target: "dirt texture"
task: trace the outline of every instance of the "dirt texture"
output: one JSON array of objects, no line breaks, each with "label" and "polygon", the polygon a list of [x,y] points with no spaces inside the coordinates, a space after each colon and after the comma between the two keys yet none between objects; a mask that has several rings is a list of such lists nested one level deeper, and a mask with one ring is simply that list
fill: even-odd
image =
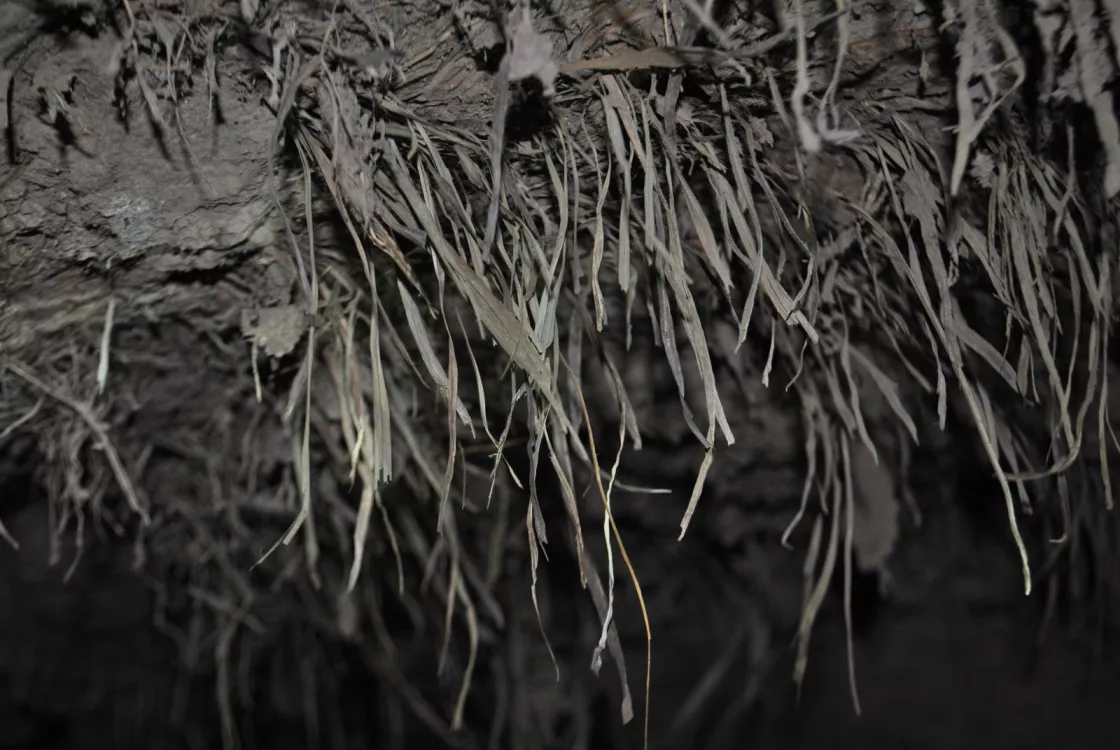
[{"label": "dirt texture", "polygon": [[[560,747],[1049,747],[1053,741],[1094,749],[1120,688],[1113,659],[1120,594],[1113,478],[1118,379],[1111,342],[1120,183],[1120,137],[1112,97],[1120,60],[1120,5],[1084,0],[669,2],[664,3],[299,0],[18,0],[0,8],[0,611],[0,748]],[[991,716],[1027,713],[1012,730]]]}]

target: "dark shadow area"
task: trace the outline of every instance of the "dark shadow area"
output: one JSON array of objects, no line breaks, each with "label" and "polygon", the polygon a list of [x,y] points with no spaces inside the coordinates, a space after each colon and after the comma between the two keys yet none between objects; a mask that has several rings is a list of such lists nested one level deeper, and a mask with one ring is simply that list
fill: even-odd
[{"label": "dark shadow area", "polygon": [[[1094,650],[1059,626],[1040,644],[1038,598],[1023,598],[998,514],[977,511],[993,497],[989,483],[974,480],[975,466],[964,462],[961,484],[918,488],[926,518],[890,562],[891,575],[854,571],[852,598],[852,654],[861,715],[855,715],[849,666],[842,571],[838,571],[813,634],[804,686],[793,685],[794,626],[776,601],[801,595],[796,591],[764,591],[736,570],[736,561],[759,552],[765,544],[723,551],[702,531],[679,542],[641,512],[620,524],[634,564],[648,575],[644,591],[655,637],[650,747],[854,748],[940,748],[1030,750],[1064,746],[1088,749],[1111,747],[1108,730],[1120,686],[1109,642]],[[19,750],[112,747],[196,748],[221,746],[221,716],[214,701],[212,664],[186,664],[173,634],[190,621],[189,582],[156,598],[145,573],[132,570],[132,541],[87,524],[83,559],[67,574],[75,548],[64,533],[54,566],[46,491],[35,481],[35,455],[25,453],[7,465],[0,518],[21,549],[0,548],[0,749]],[[381,636],[397,644],[397,663],[386,665],[371,644],[340,642],[323,634],[310,611],[306,621],[276,620],[266,639],[255,641],[231,698],[242,748],[367,747],[368,738],[388,733],[407,746],[479,747],[469,737],[430,732],[422,711],[384,701],[385,680],[408,679],[418,695],[453,695],[454,682],[437,681],[439,633],[417,630],[406,600],[386,588],[375,603]],[[551,735],[591,748],[640,747],[644,634],[629,582],[619,573],[616,605],[637,717],[625,728],[619,720],[617,680],[608,657],[598,680],[588,674],[586,660],[599,635],[572,556],[556,551],[541,571],[550,606],[546,631],[564,677],[558,685],[542,640],[521,646],[539,654],[539,700],[564,702],[582,694],[593,711],[560,712]],[[478,727],[495,720],[495,708],[511,700],[508,665],[498,658],[476,675],[466,719]],[[513,631],[487,633],[490,654],[512,647]],[[719,509],[701,509],[695,521],[702,530]],[[511,747],[515,735],[498,730],[494,746]],[[602,565],[598,542],[589,553]],[[313,676],[303,665],[319,664]]]}]

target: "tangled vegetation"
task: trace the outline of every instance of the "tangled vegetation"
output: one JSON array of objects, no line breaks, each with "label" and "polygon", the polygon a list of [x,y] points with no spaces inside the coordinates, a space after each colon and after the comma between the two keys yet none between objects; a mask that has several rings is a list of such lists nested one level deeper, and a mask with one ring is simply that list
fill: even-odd
[{"label": "tangled vegetation", "polygon": [[[160,592],[161,614],[192,670],[210,674],[225,747],[237,747],[247,704],[238,676],[281,642],[301,644],[309,726],[343,721],[327,712],[343,688],[332,673],[333,643],[351,644],[386,692],[450,745],[476,747],[495,735],[521,747],[561,747],[554,716],[590,710],[573,704],[510,719],[509,695],[473,699],[481,671],[523,686],[579,667],[554,656],[543,670],[527,644],[552,646],[546,579],[570,558],[598,614],[593,670],[607,657],[617,672],[622,714],[648,727],[651,680],[657,669],[642,582],[611,508],[657,495],[618,466],[644,443],[700,446],[678,527],[682,539],[705,502],[734,503],[719,464],[794,440],[802,463],[800,498],[788,498],[779,540],[804,554],[795,678],[805,675],[814,622],[838,570],[850,600],[853,570],[886,571],[906,512],[909,453],[948,425],[990,465],[1028,595],[1047,571],[1086,564],[1115,572],[1109,378],[1120,144],[1111,86],[1120,67],[1120,4],[1107,0],[873,2],[808,0],[650,3],[307,0],[58,0],[13,12],[0,79],[5,83],[4,122],[10,152],[0,177],[0,430],[9,452],[37,451],[57,550],[92,526],[133,535],[137,562]],[[627,665],[615,617],[633,607],[645,618],[645,663]],[[761,397],[793,414],[783,433],[751,421]],[[404,624],[424,643],[399,644],[388,634]],[[679,417],[664,414],[663,391],[679,401]]]}]

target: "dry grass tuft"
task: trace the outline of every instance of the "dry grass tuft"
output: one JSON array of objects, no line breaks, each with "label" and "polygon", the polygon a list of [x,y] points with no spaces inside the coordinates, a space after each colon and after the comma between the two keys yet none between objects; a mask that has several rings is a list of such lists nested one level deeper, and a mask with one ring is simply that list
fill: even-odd
[{"label": "dry grass tuft", "polygon": [[[236,746],[232,654],[265,631],[254,612],[270,581],[322,620],[337,603],[335,631],[355,638],[354,611],[362,612],[370,664],[449,743],[468,720],[472,684],[497,630],[516,626],[498,587],[506,555],[529,553],[532,605],[545,643],[548,617],[538,589],[540,555],[567,537],[601,618],[595,669],[605,648],[617,664],[627,721],[633,710],[617,631],[614,544],[627,567],[652,641],[642,589],[610,510],[617,469],[605,470],[583,394],[587,361],[605,362],[619,422],[593,426],[639,449],[648,414],[636,413],[621,366],[636,337],[650,330],[675,381],[687,427],[704,451],[679,529],[687,533],[721,449],[746,439],[726,401],[722,370],[749,361],[767,387],[792,393],[801,410],[806,468],[800,507],[782,542],[808,539],[795,679],[807,669],[810,635],[837,565],[842,565],[849,608],[853,565],[881,565],[896,542],[900,497],[867,488],[906,480],[904,455],[926,430],[929,413],[943,430],[951,413],[966,416],[998,482],[1028,595],[1034,581],[1080,538],[1104,533],[1099,511],[1111,501],[1108,351],[1114,307],[1111,283],[1120,161],[1110,89],[1119,61],[1105,55],[1110,26],[1087,0],[1071,1],[1068,14],[1034,2],[1042,49],[1030,51],[1008,21],[1013,2],[945,2],[945,19],[909,18],[922,62],[897,62],[893,79],[866,66],[869,50],[903,54],[855,22],[852,2],[792,2],[777,27],[741,9],[713,20],[710,6],[670,3],[625,25],[590,23],[577,2],[563,4],[564,29],[519,3],[502,19],[475,5],[378,8],[347,2],[313,11],[303,4],[215,3],[123,2],[126,29],[109,74],[135,79],[155,130],[180,132],[181,76],[202,76],[212,104],[225,94],[216,72],[244,33],[258,60],[274,122],[264,179],[284,226],[282,253],[299,296],[261,307],[225,400],[250,422],[236,454],[279,470],[281,497],[265,498],[255,487],[260,470],[225,466],[186,429],[163,440],[211,467],[197,500],[142,497],[135,487],[147,454],[116,449],[104,413],[129,378],[126,305],[75,312],[10,309],[1,347],[6,394],[28,414],[6,429],[36,430],[71,471],[57,486],[59,507],[91,508],[108,485],[80,486],[78,454],[93,436],[130,508],[154,528],[143,533],[170,568],[194,567],[206,650],[213,655],[227,748]],[[454,675],[446,713],[408,685],[379,619],[382,593],[362,578],[383,575],[413,619],[441,623],[440,675]],[[35,322],[65,314],[101,345],[74,357],[72,393],[59,385],[65,353],[35,344]],[[1021,525],[1028,514],[1062,524],[1043,562],[1033,561]],[[578,496],[593,483],[604,507],[603,542],[595,542]],[[503,39],[508,46],[496,76],[480,71],[471,57]],[[949,76],[930,72],[937,38],[951,42],[958,57]],[[1092,137],[1105,145],[1102,177],[1074,159]],[[1031,54],[1046,54],[1038,102],[1023,93]],[[1093,128],[1051,127],[1076,102],[1093,112]],[[607,589],[588,550],[606,544]],[[284,391],[260,373],[290,362]],[[523,512],[526,542],[513,548],[509,529]],[[286,427],[286,446],[263,436],[276,419]],[[66,408],[77,421],[45,415],[44,399]],[[848,68],[880,82],[870,95]],[[332,243],[319,240],[331,220],[342,230]],[[547,524],[558,501],[567,529]],[[542,490],[541,473],[555,475],[557,493]],[[693,46],[702,26],[713,46]],[[651,668],[647,649],[646,740]]]}]

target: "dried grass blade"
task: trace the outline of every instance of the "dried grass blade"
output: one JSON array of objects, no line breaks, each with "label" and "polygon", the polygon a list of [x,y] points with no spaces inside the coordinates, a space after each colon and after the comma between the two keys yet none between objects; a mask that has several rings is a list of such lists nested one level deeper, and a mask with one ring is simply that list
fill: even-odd
[{"label": "dried grass blade", "polygon": [[[448,459],[439,498],[439,514],[437,522],[437,533],[442,533],[445,510],[454,476],[458,440],[456,415],[457,409],[449,408],[447,411],[449,440]],[[458,397],[458,369],[454,346],[454,341],[449,333],[448,340],[449,360],[447,377],[449,402],[455,404],[461,403]]]},{"label": "dried grass blade", "polygon": [[1012,227],[1011,255],[1028,320],[1053,393],[1058,399],[1060,424],[1070,452],[1076,456],[1076,441],[1074,437],[1068,406],[1068,395],[1065,391],[1052,353],[1048,335],[1039,310],[1039,298],[1035,284],[1043,281],[1033,277],[1031,265],[1025,248],[1025,239],[1018,227]]},{"label": "dried grass blade", "polygon": [[451,729],[456,732],[461,729],[463,725],[465,706],[477,661],[480,639],[477,612],[464,583],[460,580],[456,590],[466,612],[468,632],[468,658],[452,718]]},{"label": "dried grass blade", "polygon": [[878,390],[884,397],[892,411],[906,430],[916,445],[919,441],[917,428],[912,418],[905,408],[899,396],[898,383],[888,376],[858,347],[852,346],[849,353],[853,360],[857,363],[866,371]]},{"label": "dried grass blade", "polygon": [[510,311],[506,309],[464,259],[449,246],[434,216],[426,209],[411,180],[396,144],[390,141],[387,160],[396,182],[439,255],[449,269],[458,286],[471,302],[479,320],[513,360],[549,400],[553,408],[562,408],[555,390],[551,372],[542,354],[534,345],[531,335]]},{"label": "dried grass blade", "polygon": [[[633,190],[631,162],[632,152],[628,155],[619,119],[621,113],[619,108],[611,102],[611,97],[603,96],[602,100],[607,127],[610,145],[614,155],[614,161],[619,164],[623,180],[624,193],[619,205],[618,266],[618,276],[620,287],[625,291],[630,288],[630,241],[629,216]],[[597,219],[601,214],[604,191],[601,187],[600,203],[597,207]],[[607,88],[613,93],[618,90],[616,86]],[[614,81],[608,77],[603,83]],[[608,164],[608,181],[611,168]],[[620,90],[617,95],[621,96]]]},{"label": "dried grass blade", "polygon": [[[734,444],[735,439],[728,422],[716,385],[707,339],[700,321],[700,316],[689,288],[683,265],[683,250],[680,243],[680,231],[676,221],[675,210],[671,204],[666,212],[669,225],[669,249],[658,247],[663,253],[663,272],[672,289],[682,316],[682,323],[693,351],[704,388],[709,421],[713,428],[710,432],[714,434],[714,425],[718,426],[728,445]],[[700,438],[706,448],[711,446],[713,438]],[[667,164],[666,168],[667,174],[672,166]],[[662,314],[666,314],[667,308],[663,306]]]},{"label": "dried grass blade", "polygon": [[725,260],[721,255],[710,223],[695,194],[682,177],[679,183],[679,188],[684,198],[692,223],[709,266],[718,279],[724,292],[729,292],[733,285],[730,276],[730,271]]},{"label": "dried grass blade", "polygon": [[677,541],[683,540],[704,488],[707,475],[713,463],[714,457],[713,448],[709,447],[706,451],[703,459],[684,515],[680,524],[680,533]]},{"label": "dried grass blade", "polygon": [[609,502],[604,488],[595,445],[593,428],[583,394],[575,375],[564,360],[564,365],[573,379],[588,437],[588,451],[592,461],[596,483],[611,529],[635,588],[641,609],[646,632],[647,648],[645,696],[645,718],[643,734],[643,746],[648,750],[649,744],[650,699],[652,658],[652,633],[646,604],[640,583],[632,564],[609,506]]},{"label": "dried grass blade", "polygon": [[817,448],[818,432],[816,414],[820,411],[819,398],[814,391],[802,397],[802,422],[805,439],[806,472],[798,511],[785,530],[781,538],[781,545],[787,549],[793,549],[789,543],[790,537],[801,521],[808,507],[808,500],[817,474]]},{"label": "dried grass blade", "polygon": [[[1009,525],[1021,560],[1024,579],[1025,593],[1029,595],[1032,587],[1029,560],[1015,514],[1015,503],[1006,474],[1001,467],[998,451],[988,436],[974,392],[964,373],[962,364],[959,359],[951,363],[971,414],[977,426],[986,455],[995,473],[1003,493]],[[948,348],[948,340],[940,326],[927,294],[923,295],[924,284],[911,276],[911,269],[902,258],[902,254],[892,236],[865,211],[858,207],[854,207],[879,237],[882,244],[888,251],[896,266],[905,277],[910,278],[912,287],[916,290],[925,310],[928,324],[936,330],[942,345]],[[944,416],[944,374],[939,366],[938,371],[939,411]],[[895,212],[900,217],[904,216],[902,211],[884,163],[884,170],[891,188]],[[936,357],[939,349],[934,344],[932,350]]]},{"label": "dried grass blade", "polygon": [[[593,299],[595,310],[595,320],[596,330],[601,332],[606,321],[605,305],[599,281],[599,274],[604,254],[605,241],[603,223],[603,212],[608,192],[608,186],[611,178],[612,164],[608,159],[606,172],[599,184],[599,195],[596,203],[593,230],[592,263],[591,282]],[[597,173],[599,167],[597,153],[596,156],[596,167]]]},{"label": "dried grass blade", "polygon": [[[619,675],[621,698],[620,713],[624,726],[634,719],[633,700],[630,689],[624,654],[617,628],[617,624],[611,624],[608,634],[608,650],[615,663]],[[588,568],[588,585],[594,605],[601,620],[606,616],[606,595],[603,589],[593,558],[588,556],[586,560]]]},{"label": "dried grass blade", "polygon": [[550,420],[550,428],[556,432],[555,436],[549,431],[545,431],[545,440],[549,450],[549,457],[561,489],[561,496],[575,536],[577,561],[580,571],[582,585],[587,586],[587,573],[584,552],[584,541],[575,493],[570,457],[567,445],[563,438],[561,429],[557,420]]},{"label": "dried grass blade", "polygon": [[372,455],[370,459],[372,466],[372,481],[379,486],[393,477],[391,417],[385,371],[381,355],[380,334],[380,317],[375,297],[375,303],[370,311],[369,330],[369,345],[371,376],[371,400],[373,415]]},{"label": "dried grass blade", "polygon": [[530,556],[532,578],[531,587],[531,596],[540,632],[554,667],[558,682],[560,678],[558,662],[545,628],[541,614],[537,590],[540,547],[535,530],[535,509],[531,504],[527,507],[526,518],[526,526]]},{"label": "dried grass blade", "polygon": [[364,553],[372,518],[372,513],[374,505],[374,489],[371,485],[367,484],[363,486],[353,536],[354,554],[347,586],[347,592],[353,592],[358,580],[364,557]]},{"label": "dried grass blade", "polygon": [[[813,624],[823,603],[833,576],[839,547],[839,535],[843,487],[838,483],[833,490],[834,502],[830,513],[832,521],[828,544],[822,570],[804,606],[797,633],[798,642],[794,670],[794,679],[799,695],[808,664],[808,652]],[[814,530],[814,539],[820,540],[820,520],[818,516],[818,525]],[[807,561],[806,582],[811,580],[812,570]]]},{"label": "dried grass blade", "polygon": [[841,448],[845,479],[845,499],[844,506],[846,515],[844,548],[844,601],[849,687],[855,713],[858,717],[862,713],[855,673],[854,646],[852,631],[852,579],[855,503],[849,443],[846,434],[841,439]]},{"label": "dried grass blade", "polygon": [[[419,309],[404,285],[398,280],[398,291],[404,307],[409,328],[420,352],[421,358],[429,374],[448,401],[449,406],[456,411],[465,424],[472,425],[471,418],[465,406],[457,396],[452,394],[447,375],[440,365]],[[453,358],[453,352],[449,352],[449,356]]]},{"label": "dried grass blade", "polygon": [[[598,673],[601,665],[602,653],[606,647],[610,628],[613,621],[614,604],[615,576],[614,555],[609,526],[610,521],[611,493],[619,464],[625,445],[625,419],[620,419],[619,440],[619,446],[611,472],[606,494],[606,501],[608,512],[604,513],[603,526],[604,543],[607,553],[608,579],[607,609],[603,620],[600,638],[593,652],[591,667],[592,671]],[[621,407],[625,411],[625,406]]]},{"label": "dried grass blade", "polygon": [[703,442],[704,434],[696,424],[694,415],[687,399],[687,392],[676,339],[674,319],[664,280],[660,278],[657,283],[658,294],[660,305],[660,315],[662,347],[669,365],[677,387],[683,415],[687,425],[697,439]]}]

